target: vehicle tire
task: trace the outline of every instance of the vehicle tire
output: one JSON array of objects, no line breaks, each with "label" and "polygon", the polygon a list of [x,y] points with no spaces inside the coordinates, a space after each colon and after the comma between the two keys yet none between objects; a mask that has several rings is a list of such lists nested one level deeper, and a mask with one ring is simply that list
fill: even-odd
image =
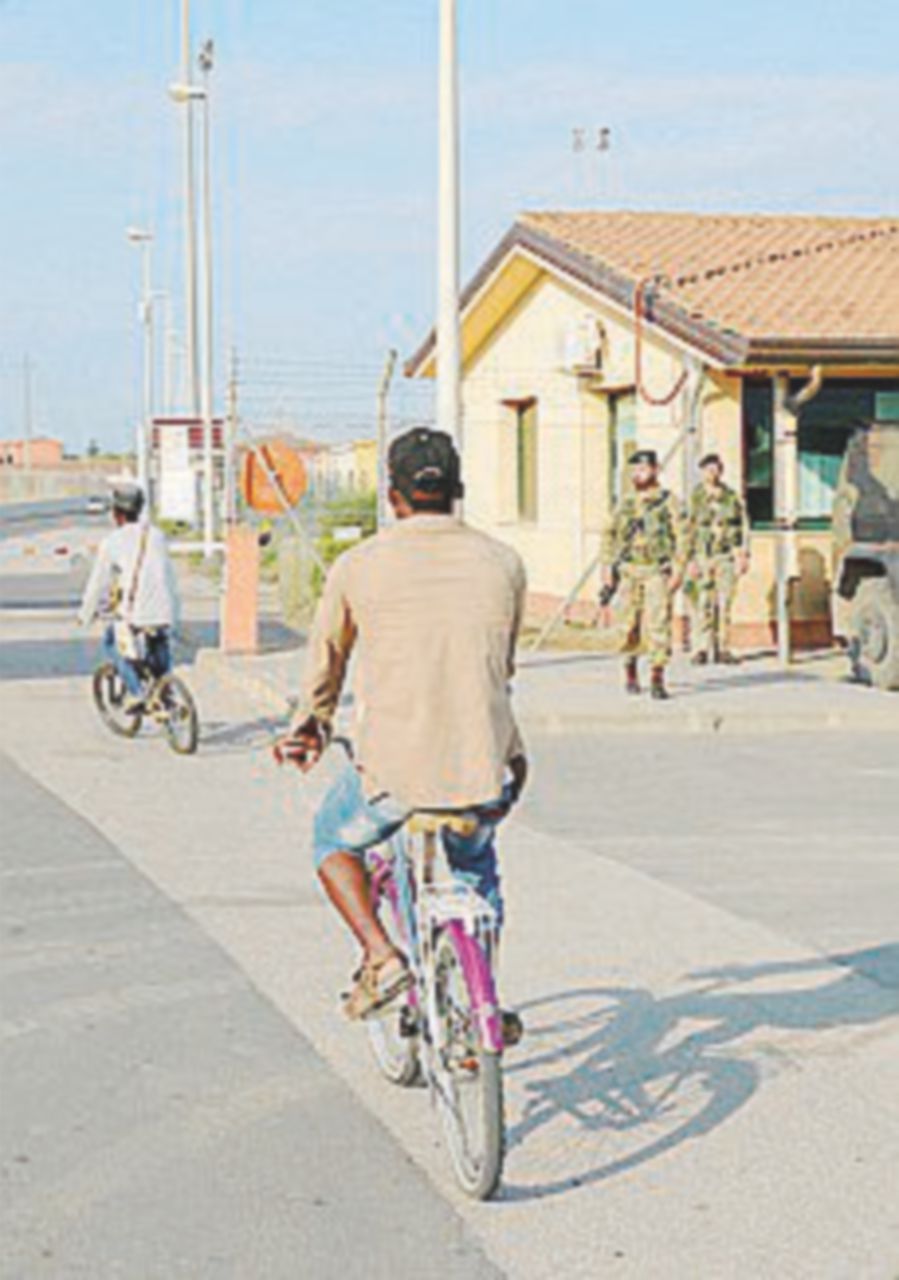
[{"label": "vehicle tire", "polygon": [[126,693],[124,682],[112,662],[105,662],[95,670],[92,682],[93,699],[103,721],[112,732],[122,737],[133,738],[138,732],[142,723],[142,716],[140,712],[129,714],[124,711],[123,704]]},{"label": "vehicle tire", "polygon": [[471,998],[459,949],[460,945],[478,947],[477,942],[466,936],[460,941],[444,929],[439,936],[434,957],[438,1015],[441,1025],[437,1051],[440,1057],[436,1085],[437,1097],[456,1177],[463,1191],[474,1199],[483,1200],[490,1198],[499,1186],[505,1151],[505,1127],[501,1055],[483,1046],[472,1007]]},{"label": "vehicle tire", "polygon": [[[367,1019],[365,1023],[370,1045],[381,1074],[390,1082],[401,1087],[409,1087],[420,1082],[421,1076],[419,1048],[417,992],[415,987],[390,1004],[380,1016],[376,1015]],[[372,904],[382,926],[394,944],[406,954],[410,949],[402,926],[394,881],[375,876],[372,885]]]},{"label": "vehicle tire", "polygon": [[186,685],[176,675],[166,675],[158,682],[155,692],[155,700],[164,710],[164,729],[169,746],[178,754],[191,754],[196,751],[199,738],[199,722],[195,703]]},{"label": "vehicle tire", "polygon": [[883,578],[870,578],[862,582],[854,598],[852,608],[850,649],[856,679],[880,689],[899,690],[899,605],[888,581]]}]

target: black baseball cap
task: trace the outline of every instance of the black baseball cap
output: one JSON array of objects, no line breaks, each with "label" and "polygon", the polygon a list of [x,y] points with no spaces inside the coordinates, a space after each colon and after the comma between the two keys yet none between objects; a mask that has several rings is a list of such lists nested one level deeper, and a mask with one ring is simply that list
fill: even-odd
[{"label": "black baseball cap", "polygon": [[717,453],[711,452],[704,455],[700,460],[698,464],[699,468],[703,469],[707,466],[715,464],[723,469],[723,462],[721,456]]},{"label": "black baseball cap", "polygon": [[648,464],[654,466],[658,466],[658,456],[655,450],[649,449],[639,449],[632,453],[628,459],[629,465]]},{"label": "black baseball cap", "polygon": [[447,433],[425,427],[415,427],[394,439],[388,451],[388,468],[391,485],[413,505],[434,505],[463,496],[460,458],[452,437]]}]

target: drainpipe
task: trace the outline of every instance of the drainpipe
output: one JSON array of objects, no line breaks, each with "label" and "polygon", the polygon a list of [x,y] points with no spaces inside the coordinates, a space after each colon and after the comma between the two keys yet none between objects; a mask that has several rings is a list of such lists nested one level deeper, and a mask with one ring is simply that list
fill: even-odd
[{"label": "drainpipe", "polygon": [[817,395],[823,384],[823,370],[819,364],[812,368],[808,381],[792,396],[789,390],[789,377],[784,372],[775,376],[774,385],[775,522],[776,528],[776,609],[778,661],[785,668],[791,660],[790,581],[799,574],[796,539],[799,507],[799,472],[798,419],[801,408]]},{"label": "drainpipe", "polygon": [[[686,378],[683,396],[683,436],[684,444],[682,466],[683,507],[685,512],[689,512],[691,495],[695,485],[701,433],[702,400],[706,371],[702,362],[691,355],[686,361]],[[681,593],[678,618],[680,633],[680,643],[686,646],[690,615],[685,594]]]},{"label": "drainpipe", "polygon": [[683,478],[683,497],[685,505],[689,503],[690,496],[696,481],[696,466],[700,434],[701,402],[705,378],[705,368],[699,360],[691,357],[687,364],[687,377],[684,394],[684,431]]}]

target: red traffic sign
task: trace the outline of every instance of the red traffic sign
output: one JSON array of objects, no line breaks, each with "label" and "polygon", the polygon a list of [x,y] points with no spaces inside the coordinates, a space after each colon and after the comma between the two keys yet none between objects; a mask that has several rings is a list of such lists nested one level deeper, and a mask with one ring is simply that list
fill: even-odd
[{"label": "red traffic sign", "polygon": [[295,448],[283,440],[273,439],[257,442],[255,448],[247,451],[244,456],[241,469],[241,491],[245,504],[255,511],[267,515],[282,515],[286,507],[293,508],[306,493],[308,486],[308,475],[304,460]]}]

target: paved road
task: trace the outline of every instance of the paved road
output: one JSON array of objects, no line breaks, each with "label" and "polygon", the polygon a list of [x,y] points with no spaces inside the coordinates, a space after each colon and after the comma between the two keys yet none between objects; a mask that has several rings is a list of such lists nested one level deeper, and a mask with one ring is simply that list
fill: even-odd
[{"label": "paved road", "polygon": [[2,1152],[4,1237],[0,1273],[6,1280],[126,1277],[166,1280],[221,1276],[236,1280],[369,1277],[390,1280],[428,1274],[472,1280],[498,1275],[452,1211],[298,1032],[253,987],[239,968],[93,828],[0,755],[0,810],[3,814],[3,925]]},{"label": "paved road", "polygon": [[[29,504],[18,509],[12,517],[8,508],[0,506],[0,609],[57,608],[74,608],[79,601],[89,572],[90,556],[85,544],[95,541],[109,530],[108,518],[83,515],[83,499],[41,504]],[[75,555],[62,557],[54,555],[56,545],[73,550]],[[27,557],[21,551],[27,545],[41,549],[38,556]]]},{"label": "paved road", "polygon": [[[42,1274],[71,1276],[319,1276],[317,1215],[326,1213],[342,1276],[378,1276],[385,1257],[396,1280],[431,1274],[491,1274],[485,1255],[511,1280],[679,1280],[692,1275],[724,1280],[893,1280],[899,1273],[899,1221],[889,1196],[899,1144],[899,945],[883,928],[895,807],[895,749],[888,733],[857,741],[767,737],[755,742],[616,735],[610,748],[581,735],[537,737],[534,790],[506,836],[505,876],[511,919],[503,950],[504,990],[525,1012],[529,1035],[506,1064],[509,1152],[502,1202],[478,1207],[456,1197],[425,1096],[387,1088],[333,1005],[352,953],[311,886],[305,835],[321,778],[302,783],[272,768],[266,749],[275,723],[200,666],[188,671],[204,721],[200,753],[188,761],[172,756],[152,730],[125,744],[105,732],[91,709],[81,667],[90,657],[66,620],[0,617],[0,690],[0,743],[22,771],[0,776],[0,803],[20,830],[3,899],[26,934],[14,935],[8,1039],[20,1083],[6,1121],[27,1125],[29,1142],[10,1146],[15,1280]],[[378,1231],[370,1196],[407,1178],[424,1228],[398,1261],[392,1219]],[[856,846],[839,837],[823,850],[804,837],[844,836],[850,818],[863,833],[867,888],[860,894]],[[860,773],[837,796],[837,744],[855,751]],[[54,1255],[22,1270],[20,1251],[36,1242]],[[326,1124],[331,1104],[353,1118],[350,1137]],[[429,1272],[418,1243],[424,1236],[446,1254]],[[95,1237],[114,1268],[104,1272],[89,1252]],[[177,1248],[159,1262],[170,1218]],[[255,1215],[257,1183],[273,1207]],[[293,1094],[293,1065],[302,1063],[303,1086]],[[754,844],[734,839],[750,823]],[[294,1271],[278,1272],[286,1251]]]},{"label": "paved road", "polygon": [[530,743],[539,766],[522,814],[530,824],[769,927],[829,952],[896,942],[899,923],[899,752],[894,736],[882,733],[786,733],[758,735],[545,735]]},{"label": "paved road", "polygon": [[[26,535],[40,530],[67,527],[74,522],[79,523],[85,509],[86,497],[35,502],[8,504],[0,504],[0,540],[11,537]],[[90,517],[95,522],[104,517]]]}]

